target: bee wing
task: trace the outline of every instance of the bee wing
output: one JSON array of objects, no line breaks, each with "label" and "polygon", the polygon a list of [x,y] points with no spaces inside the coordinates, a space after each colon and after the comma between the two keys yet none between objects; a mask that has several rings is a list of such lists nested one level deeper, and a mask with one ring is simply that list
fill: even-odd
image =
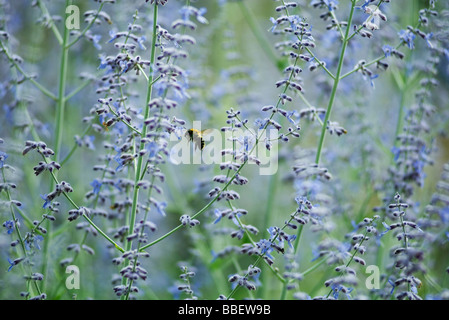
[{"label": "bee wing", "polygon": [[201,150],[201,141],[195,141],[195,150]]},{"label": "bee wing", "polygon": [[198,136],[194,138],[193,141],[195,145],[195,150],[197,149],[202,150],[204,147],[204,140],[200,137]]},{"label": "bee wing", "polygon": [[204,129],[206,130],[202,130],[201,133],[203,136],[207,135],[211,133],[212,133],[213,129]]}]

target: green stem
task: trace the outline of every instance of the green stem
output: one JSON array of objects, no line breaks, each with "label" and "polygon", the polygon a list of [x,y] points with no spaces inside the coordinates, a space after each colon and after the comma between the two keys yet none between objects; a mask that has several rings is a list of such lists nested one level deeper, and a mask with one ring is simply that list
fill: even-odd
[{"label": "green stem", "polygon": [[[62,52],[61,53],[59,80],[58,98],[57,103],[55,121],[55,132],[54,149],[56,162],[59,162],[63,131],[64,114],[65,104],[65,90],[67,74],[68,51],[65,47],[69,36],[69,30],[64,23],[64,30],[61,48]],[[48,267],[50,239],[44,242],[43,249],[43,253],[42,274],[46,275]],[[50,234],[51,225],[49,221],[47,221],[45,226]],[[54,180],[51,180],[50,187],[52,190],[54,186]],[[66,8],[71,2],[70,0],[66,0]],[[43,290],[44,290],[46,282],[45,280],[43,283]]]},{"label": "green stem", "polygon": [[336,76],[335,74],[334,82],[331,94],[327,108],[324,121],[323,120],[324,125],[322,128],[317,150],[315,161],[316,164],[319,164],[324,143],[326,132],[326,126],[329,120],[333,105],[335,100],[336,94],[340,80],[341,73],[344,62],[344,58],[348,42],[349,33],[352,22],[355,6],[355,1],[351,0],[351,4],[352,3],[347,26],[345,34],[345,37],[343,41],[338,64],[337,71]]},{"label": "green stem", "polygon": [[[153,81],[154,76],[152,70],[154,65],[156,48],[157,34],[158,8],[158,3],[155,1],[153,11],[153,19],[152,40],[150,60],[150,75],[147,82],[147,94],[145,104],[144,120],[148,118],[150,109],[149,107],[149,103],[152,97]],[[128,223],[128,234],[134,233],[137,210],[139,190],[138,183],[141,178],[143,161],[143,155],[137,158],[137,164],[135,168],[135,174],[132,205]],[[121,297],[121,300],[128,300],[133,281],[129,280],[127,293]],[[132,240],[126,242],[125,252],[131,250],[132,246]],[[147,132],[147,127],[145,124],[142,129],[141,136],[142,138],[146,136]],[[142,151],[144,147],[144,143],[141,141],[139,148]],[[122,277],[122,284],[126,285],[126,278]],[[134,262],[134,268],[137,262],[137,258]],[[138,251],[143,250],[138,248]]]},{"label": "green stem", "polygon": [[[227,189],[227,188],[232,182],[236,176],[244,166],[247,162],[246,160],[229,180],[227,184],[223,187],[222,191],[217,194],[211,201],[200,210],[194,214],[191,218],[193,219],[200,215],[209,209],[215,201],[216,201],[223,191]],[[144,250],[154,245],[163,240],[183,227],[182,223],[176,227],[159,238],[148,244],[140,248],[140,251]]]},{"label": "green stem", "polygon": [[[122,253],[126,251],[122,248],[113,240],[102,230],[87,216],[83,213],[83,218],[108,241],[115,246],[116,250],[117,249]],[[65,197],[75,209],[80,209],[80,208],[74,201],[66,192],[62,192],[62,193]],[[56,184],[60,184],[54,172],[50,172],[53,180]],[[48,164],[48,160],[43,156],[42,156],[45,162]]]},{"label": "green stem", "polygon": [[[131,130],[142,136],[142,134],[139,130],[132,126],[129,122],[124,119],[119,120],[123,123]],[[108,105],[108,107],[112,114],[118,118],[120,118],[119,117],[118,113],[114,110],[113,109],[111,105]]]},{"label": "green stem", "polygon": [[[14,212],[13,206],[12,202],[11,204],[12,198],[9,189],[6,189],[6,193],[8,201],[9,201],[9,205],[11,216],[12,219],[14,223],[14,227],[16,232],[24,255],[26,260],[27,260],[29,259],[24,240],[20,232],[19,225],[18,221]],[[28,269],[27,273],[30,275],[32,274],[31,267],[31,263],[30,265],[29,261],[25,261],[22,263],[24,263],[28,266],[27,269]],[[39,295],[42,293],[42,292],[37,282],[38,281],[33,281],[36,289]],[[6,177],[4,171],[4,167],[2,167],[1,170],[3,181],[5,184],[6,182]],[[31,287],[28,288],[31,289]]]},{"label": "green stem", "polygon": [[[133,195],[133,201],[132,205],[130,218],[129,223],[129,234],[132,234],[134,231],[134,227],[136,218],[138,198],[139,188],[137,185],[141,175],[143,161],[143,157],[138,157],[137,162],[135,176]],[[155,54],[157,30],[158,10],[158,6],[156,1],[154,5],[153,19],[152,42],[150,61],[150,67],[153,68],[155,59]],[[147,119],[149,115],[149,103],[151,99],[152,95],[153,81],[153,72],[151,72],[149,77],[145,107],[144,119]],[[143,126],[141,134],[141,137],[145,137],[147,133],[147,126]],[[129,251],[131,248],[132,242],[128,240],[125,251]],[[144,149],[144,143],[140,142],[140,150]]]},{"label": "green stem", "polygon": [[[83,216],[90,225],[95,229],[107,240],[117,248],[120,252],[124,252],[124,250],[114,241],[102,231],[99,227],[94,224],[92,220],[87,217],[88,216],[83,215]],[[25,107],[24,109],[27,117],[30,123],[30,125],[33,136],[36,140],[40,141],[41,140],[35,129],[30,115],[27,108]],[[68,194],[64,192],[63,194],[66,198],[71,204],[74,208],[79,209],[79,207],[71,198]],[[59,184],[59,182],[54,172],[51,172],[51,173],[53,184]],[[44,161],[48,164],[48,159],[43,156],[42,156]],[[51,237],[49,233],[48,239],[52,238]],[[47,243],[50,241],[47,241],[43,243]]]},{"label": "green stem", "polygon": [[[365,231],[363,235],[363,237],[358,244],[360,248],[364,242],[367,236],[368,232],[368,228],[366,227],[365,226]],[[358,251],[359,250],[357,250],[353,248],[353,252],[354,251],[346,265],[346,268],[349,267],[349,266],[353,260],[355,256]],[[327,299],[333,291],[332,287],[326,297]],[[371,226],[375,220],[374,218],[369,224],[369,226]]]},{"label": "green stem", "polygon": [[273,210],[274,202],[275,197],[278,183],[278,175],[274,174],[270,176],[267,200],[265,207],[264,222],[263,226],[265,235],[267,234],[267,229],[270,224],[271,211]]},{"label": "green stem", "polygon": [[318,262],[300,274],[303,274],[301,275],[305,276],[317,269],[317,268],[325,262],[327,258],[324,258]]},{"label": "green stem", "polygon": [[[58,104],[57,102],[55,125],[55,134],[54,149],[56,161],[59,161],[61,144],[62,142],[64,120],[65,106],[66,99],[65,98],[65,91],[67,76],[68,52],[66,45],[69,35],[69,30],[64,26],[64,32],[60,64],[59,75]],[[69,0],[66,1],[66,6],[68,6],[70,2]]]},{"label": "green stem", "polygon": [[[298,228],[297,236],[294,243],[293,249],[293,253],[295,256],[299,247],[300,242],[302,233],[304,228],[304,225],[300,225]],[[290,281],[285,281],[282,288],[280,300],[285,300],[287,291],[287,288]]]},{"label": "green stem", "polygon": [[[274,273],[284,285],[287,283],[287,280],[282,277],[276,270],[272,269]],[[263,254],[259,254],[256,260],[253,265],[253,266],[257,266],[260,261],[267,254],[265,253],[261,253]],[[227,297],[228,301],[235,293],[240,286],[241,285],[237,285],[230,293]],[[286,222],[282,228],[280,228],[280,231],[283,231],[287,226],[293,219],[292,215],[289,220]],[[279,231],[270,241],[272,242],[270,243],[274,243],[279,236]],[[245,278],[248,277],[249,273],[245,274]]]},{"label": "green stem", "polygon": [[66,102],[72,98],[74,96],[81,91],[91,83],[92,81],[93,80],[89,79],[85,81],[79,86],[70,93],[66,95],[65,100]]}]

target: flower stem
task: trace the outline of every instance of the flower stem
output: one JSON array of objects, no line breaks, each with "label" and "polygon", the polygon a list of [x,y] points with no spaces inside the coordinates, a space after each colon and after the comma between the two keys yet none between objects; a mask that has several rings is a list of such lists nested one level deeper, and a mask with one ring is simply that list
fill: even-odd
[{"label": "flower stem", "polygon": [[[147,94],[145,104],[144,120],[148,118],[150,110],[149,105],[152,95],[154,73],[152,69],[154,66],[157,35],[158,7],[158,3],[155,1],[153,9],[153,18],[152,39],[150,61],[150,74],[147,81]],[[131,210],[128,223],[128,234],[134,233],[135,224],[137,212],[139,189],[138,183],[141,178],[143,162],[143,156],[139,156],[137,160],[135,171],[134,186],[133,193]],[[129,280],[127,293],[121,296],[121,300],[128,300],[132,284],[132,280]],[[132,240],[126,242],[125,252],[131,250],[132,246]],[[144,125],[141,132],[141,138],[145,137],[147,133],[147,126]],[[141,141],[139,149],[142,150],[145,144]],[[126,285],[126,278],[122,277],[122,284]]]},{"label": "flower stem", "polygon": [[334,82],[331,94],[327,108],[324,121],[323,120],[324,125],[322,126],[321,133],[318,145],[317,150],[315,161],[316,164],[319,164],[324,143],[327,128],[326,127],[328,120],[329,122],[331,112],[333,107],[338,87],[340,81],[340,77],[344,61],[345,54],[348,43],[349,33],[352,22],[355,6],[355,1],[351,0],[351,8],[350,12],[347,26],[341,49],[340,54],[337,70],[334,80]]},{"label": "flower stem", "polygon": [[[141,176],[142,167],[143,163],[143,157],[138,157],[137,162],[135,176],[133,195],[133,199],[130,218],[129,221],[129,234],[132,234],[134,231],[134,227],[136,218],[138,198],[139,188],[137,185],[139,180]],[[156,1],[154,5],[153,16],[153,20],[152,41],[150,61],[150,68],[153,68],[155,59],[155,54],[157,35],[158,6]],[[146,98],[145,107],[144,119],[147,119],[149,115],[149,103],[151,99],[152,95],[153,81],[153,73],[151,69],[148,81],[147,94]],[[141,138],[145,137],[147,133],[147,126],[144,125],[141,132]],[[128,241],[124,250],[129,251],[131,248],[132,242]],[[140,142],[140,149],[144,149],[144,143]]]},{"label": "flower stem", "polygon": [[[58,96],[55,119],[54,149],[56,162],[59,162],[63,134],[65,103],[66,102],[65,95],[65,90],[67,75],[68,53],[66,46],[69,36],[69,30],[64,23],[64,29],[61,47],[61,56],[59,74],[59,83]],[[46,275],[47,274],[50,240],[48,238],[43,245],[43,253],[42,274]],[[45,228],[50,232],[51,224],[47,220]],[[50,180],[50,188],[53,189],[55,180]],[[66,0],[66,7],[70,4],[71,0]],[[42,286],[44,291],[46,282],[44,281]]]},{"label": "flower stem", "polygon": [[[9,203],[9,207],[15,230],[17,234],[17,236],[25,258],[28,260],[29,256],[28,255],[26,248],[24,239],[22,236],[20,232],[18,220],[16,217],[13,207],[13,204],[11,203],[12,199],[9,189],[5,189],[7,197]],[[31,264],[29,264],[29,260],[24,262],[27,266],[27,270],[26,272],[31,275],[32,273],[31,268]],[[38,281],[33,281],[37,292],[40,295],[42,292],[37,282]],[[6,183],[6,177],[4,171],[4,167],[2,167],[1,170],[3,182]],[[31,289],[31,287],[28,288]]]}]

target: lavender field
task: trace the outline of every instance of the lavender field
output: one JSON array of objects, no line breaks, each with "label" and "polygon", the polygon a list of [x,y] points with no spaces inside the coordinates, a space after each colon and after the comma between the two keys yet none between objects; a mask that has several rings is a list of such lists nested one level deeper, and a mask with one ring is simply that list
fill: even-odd
[{"label": "lavender field", "polygon": [[0,300],[178,300],[255,299],[278,300],[449,300],[449,2],[441,0],[185,0],[0,0]]}]

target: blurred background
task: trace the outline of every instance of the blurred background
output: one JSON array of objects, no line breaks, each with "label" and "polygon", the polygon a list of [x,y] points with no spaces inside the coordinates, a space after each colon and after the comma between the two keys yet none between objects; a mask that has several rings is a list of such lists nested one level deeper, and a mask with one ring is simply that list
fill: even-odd
[{"label": "blurred background", "polygon": [[[314,232],[313,228],[305,227],[296,260],[301,271],[313,266],[318,243],[328,235],[345,242],[345,236],[362,217],[373,217],[373,208],[384,205],[384,183],[390,174],[388,169],[392,162],[398,122],[416,102],[415,94],[420,88],[420,81],[426,74],[426,60],[429,55],[425,40],[416,38],[414,51],[402,46],[403,60],[389,58],[387,72],[373,68],[378,77],[371,80],[357,71],[341,81],[331,118],[347,130],[345,136],[327,135],[320,163],[333,175],[325,190],[333,215],[327,222],[333,226],[327,233]],[[204,15],[209,22],[188,33],[197,39],[197,44],[187,49],[189,56],[183,66],[189,73],[189,99],[182,102],[172,114],[186,121],[186,129],[195,121],[201,121],[203,129],[226,127],[227,109],[239,110],[253,129],[257,118],[262,120],[261,106],[276,104],[280,91],[274,84],[286,76],[281,72],[289,62],[274,48],[279,36],[269,31],[272,26],[270,18],[278,15],[274,8],[281,3],[266,0],[224,1],[200,0],[191,2],[195,7],[208,9]],[[186,298],[176,290],[181,263],[191,265],[198,275],[191,281],[196,295],[203,299],[214,299],[231,291],[227,278],[255,261],[253,257],[234,255],[228,259],[214,258],[214,254],[229,246],[239,246],[249,239],[238,240],[220,234],[220,228],[236,228],[230,220],[214,225],[213,208],[200,217],[200,227],[180,231],[149,250],[151,258],[144,260],[149,276],[138,296],[144,299]],[[41,195],[49,192],[49,178],[33,175],[32,169],[40,160],[37,154],[21,155],[24,142],[32,138],[23,106],[27,107],[41,138],[51,147],[54,133],[55,102],[45,96],[28,81],[16,87],[11,81],[23,78],[2,55],[0,67],[0,103],[3,113],[0,119],[0,136],[5,142],[0,148],[9,155],[7,163],[16,169],[8,178],[19,186],[12,194],[23,203],[22,209],[32,220],[39,219],[43,212]],[[233,187],[240,195],[238,206],[249,211],[243,220],[261,231],[254,239],[266,238],[268,226],[282,226],[297,206],[295,200],[304,184],[295,177],[291,168],[303,158],[313,160],[321,129],[317,121],[299,119],[301,137],[279,145],[279,169],[276,175],[260,176],[255,165],[247,166],[242,174],[250,180],[247,185]],[[69,244],[82,241],[85,235],[64,218],[70,205],[62,197],[59,216],[52,228],[48,260],[47,293],[49,299],[110,299],[114,298],[111,282],[118,269],[110,262],[115,255],[102,238],[88,235],[85,243],[95,250],[94,257],[82,251],[77,260],[81,276],[81,290],[64,290],[65,273],[59,262],[71,255],[65,250]],[[29,0],[2,1],[0,30],[6,30],[11,36],[7,43],[9,50],[24,59],[21,67],[56,94],[58,89],[60,48],[50,28],[46,27],[40,8],[31,6]],[[82,38],[69,52],[67,92],[72,92],[85,82],[85,77],[100,78],[104,72],[99,69],[101,55],[116,55],[117,51],[109,40],[109,31],[126,31],[137,11],[146,38],[145,47],[150,48],[152,7],[143,1],[117,1],[114,5],[105,4],[104,9],[112,19],[111,25],[104,22],[91,28],[94,41]],[[166,176],[161,199],[167,202],[166,217],[150,212],[151,219],[159,226],[151,241],[178,225],[180,215],[197,213],[208,201],[207,192],[214,187],[212,177],[221,173],[217,165],[174,165],[168,161],[160,167]],[[429,100],[436,110],[428,119],[429,132],[423,137],[432,151],[433,165],[425,167],[425,185],[416,188],[413,198],[421,215],[435,192],[444,164],[449,161],[448,112],[448,58],[440,54],[435,78],[439,83]],[[427,0],[403,0],[383,5],[382,9],[389,19],[370,39],[357,37],[350,43],[342,72],[349,72],[362,59],[369,61],[383,55],[382,47],[387,44],[395,47],[399,42],[398,31],[418,22],[419,11],[429,5]],[[91,169],[105,151],[102,144],[114,134],[89,130],[92,146],[78,148],[71,159],[59,173],[59,179],[70,182],[75,191],[72,196],[76,203],[86,203],[85,195],[92,189],[90,183],[100,175]],[[336,32],[325,30],[329,22],[318,18],[325,9],[314,9],[310,1],[301,0],[294,12],[310,23],[316,46],[313,50],[329,69],[335,72],[341,43]],[[73,149],[76,135],[81,136],[87,126],[83,121],[100,97],[95,79],[67,102],[61,154],[66,155]],[[19,270],[7,272],[12,249],[9,245],[11,238],[3,229],[0,238],[0,299],[17,299],[19,291],[25,291],[25,283]],[[308,71],[310,66],[304,62],[302,78],[305,99],[315,108],[327,108],[332,83],[323,70]],[[447,243],[439,242],[429,250],[428,267],[440,286],[448,287],[447,273],[440,272],[448,267]],[[313,296],[328,293],[323,284],[333,269],[322,265],[299,284],[301,290]],[[435,40],[448,49],[447,1],[438,1],[436,5],[440,15],[428,24]],[[278,299],[282,289],[270,270],[263,265],[261,278],[262,286],[252,297]],[[160,24],[168,30],[186,1],[169,0],[160,10]],[[128,87],[131,106],[142,110],[146,91],[145,80],[141,77]],[[44,1],[51,15],[63,16],[65,1]],[[93,1],[72,1],[82,12],[98,9],[98,4]],[[297,96],[285,109],[299,111],[309,106]],[[349,8],[347,1],[340,1],[336,15],[342,20],[347,19]],[[107,233],[117,227],[117,221],[97,219]],[[367,18],[360,9],[355,11],[354,23],[360,24]],[[0,213],[2,223],[9,219],[9,208],[3,203]],[[285,271],[285,259],[280,254],[275,261],[275,267]],[[435,294],[436,288],[425,284],[421,295]],[[43,262],[41,255],[37,254],[32,259],[38,271]],[[385,239],[383,244],[387,249],[395,244],[396,239]],[[149,50],[137,52],[145,59],[149,59]],[[240,290],[235,298],[247,297],[246,290]],[[369,264],[378,261],[374,255],[367,257]],[[123,176],[132,180],[133,175],[126,171]],[[364,282],[365,272],[360,271],[360,281]],[[218,203],[214,207],[223,208],[226,204]],[[105,202],[103,209],[112,211]],[[60,31],[63,22],[57,22]]]}]

